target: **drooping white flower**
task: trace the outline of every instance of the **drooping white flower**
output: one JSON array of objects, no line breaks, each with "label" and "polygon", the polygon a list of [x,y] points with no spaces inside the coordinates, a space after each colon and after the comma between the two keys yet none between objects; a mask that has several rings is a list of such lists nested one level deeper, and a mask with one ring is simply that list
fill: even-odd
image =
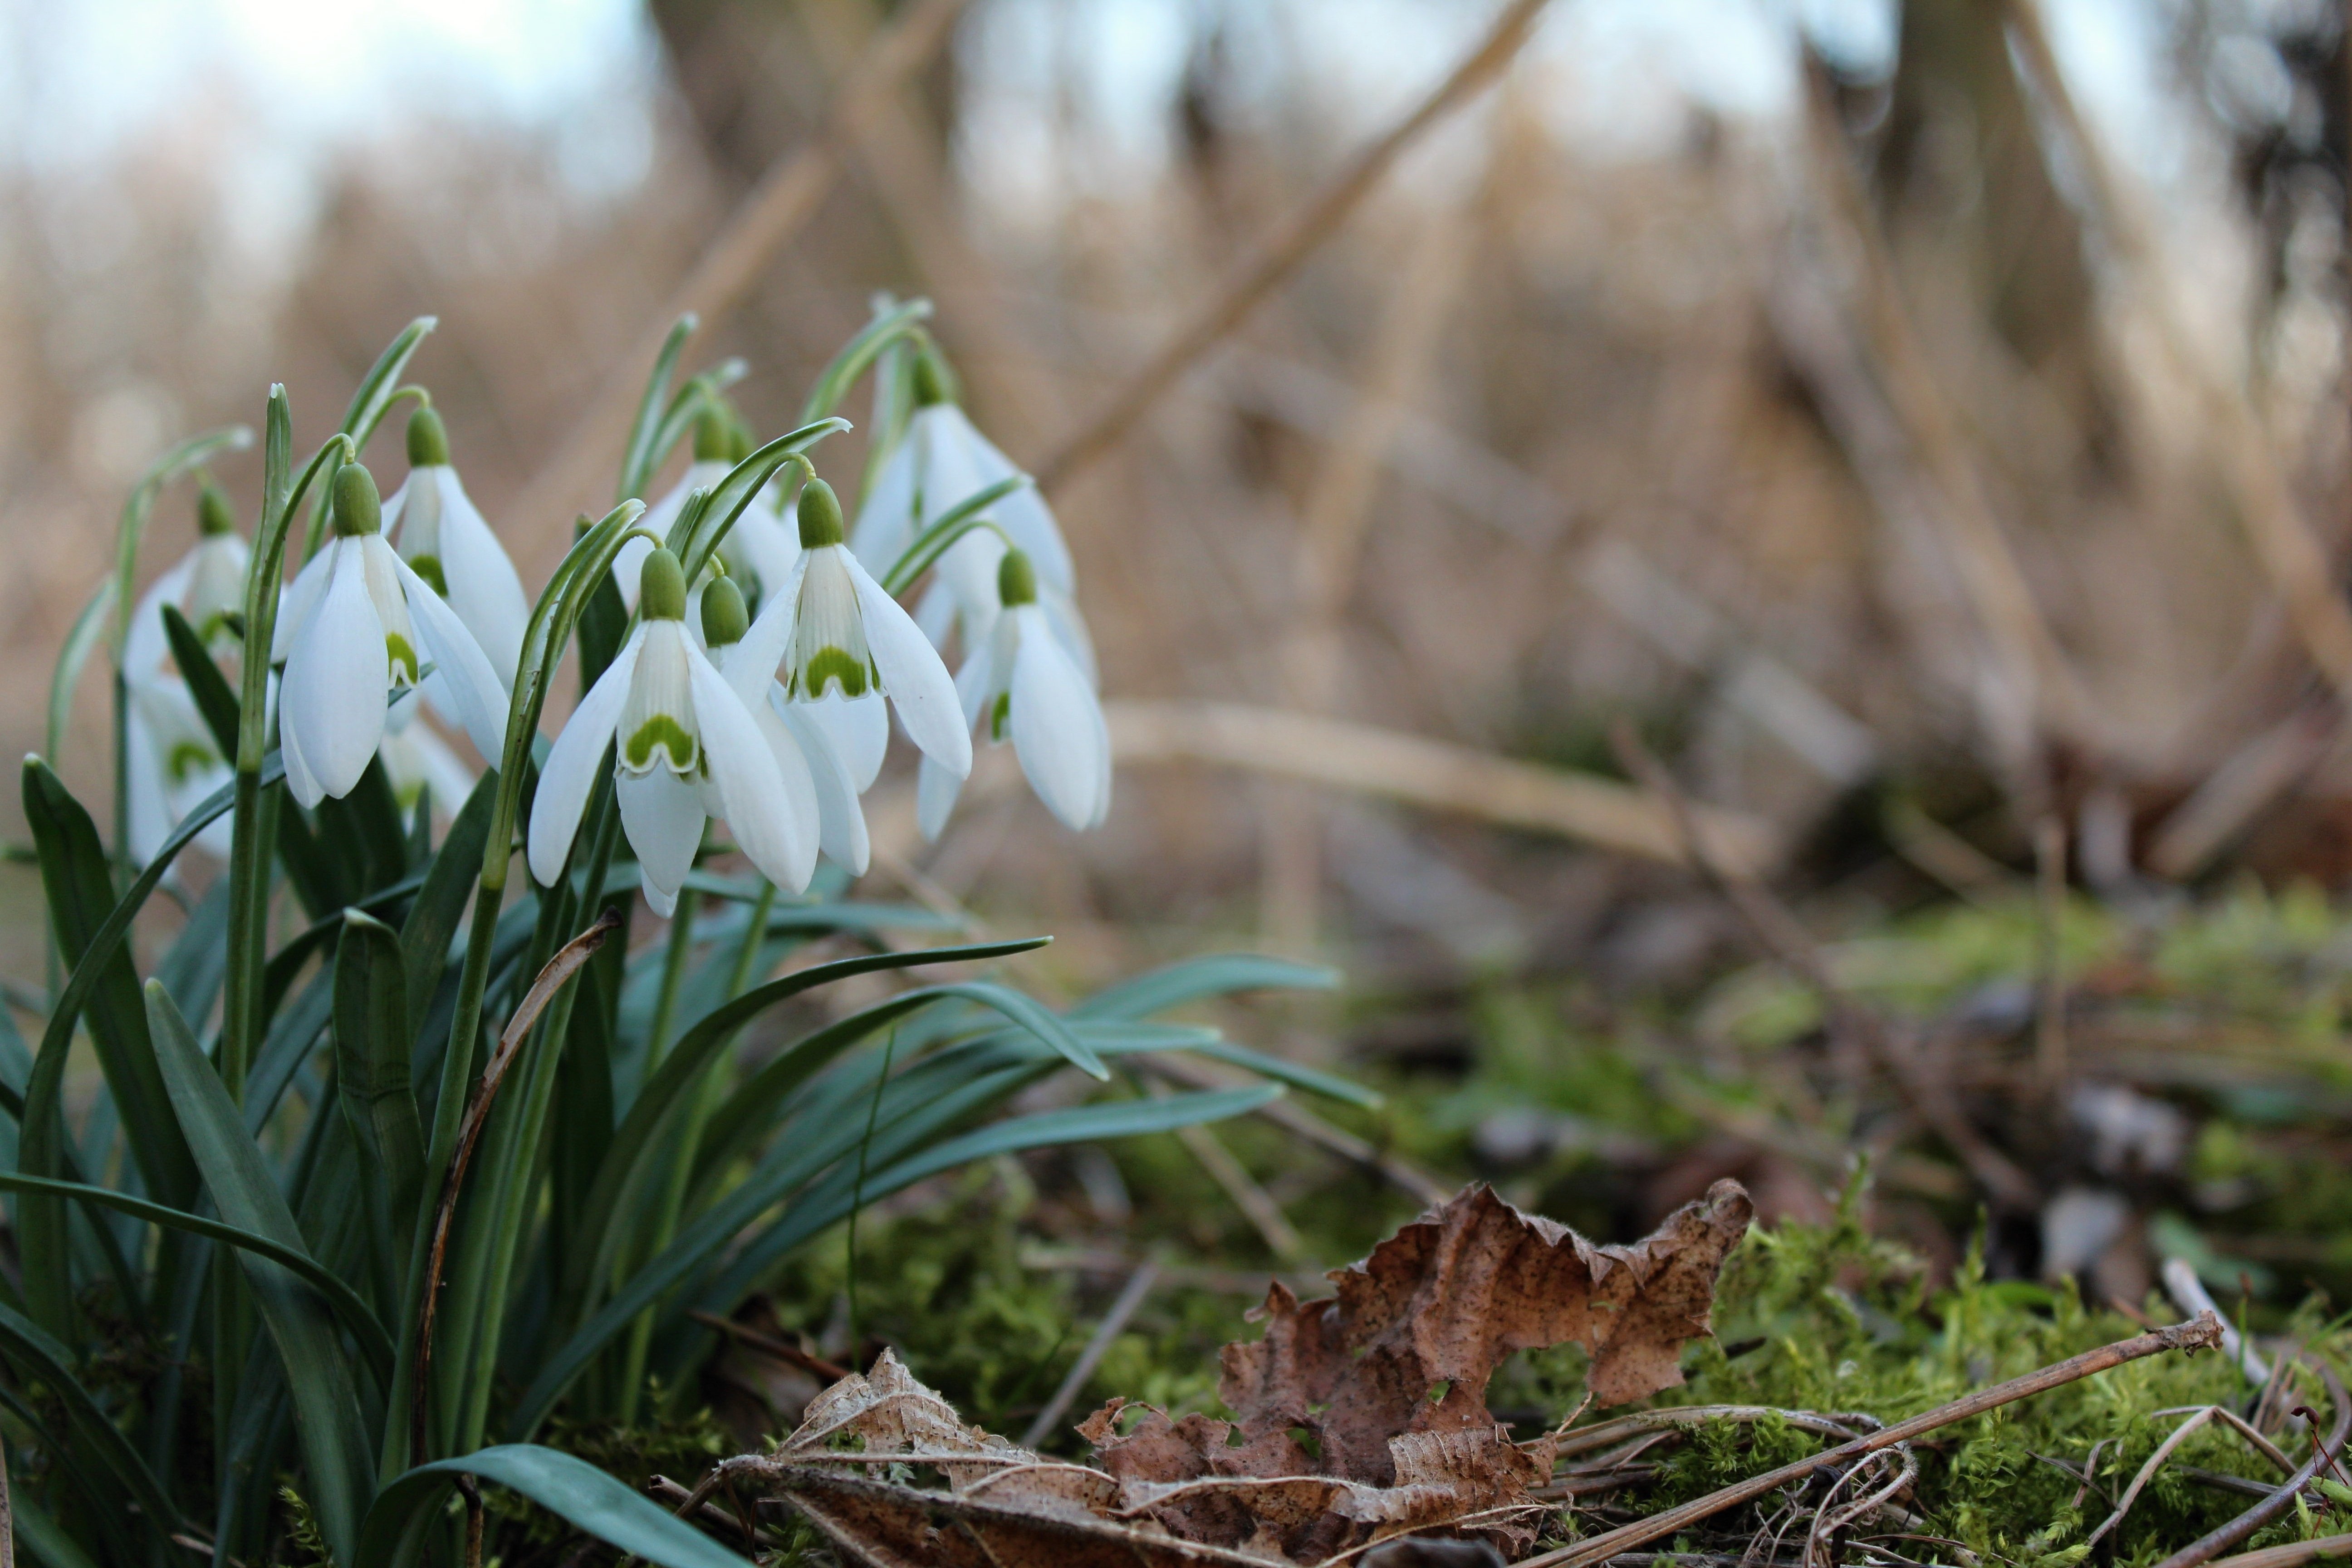
[{"label": "drooping white flower", "polygon": [[333,476],[334,536],[304,568],[289,589],[278,621],[271,658],[283,660],[278,733],[289,788],[305,807],[349,794],[375,755],[385,731],[387,700],[432,672],[449,711],[487,759],[501,754],[508,715],[507,691],[482,649],[448,604],[383,542],[377,487],[365,468],[351,463]]},{"label": "drooping white flower", "polygon": [[172,654],[161,611],[167,604],[181,613],[207,648],[216,654],[232,653],[241,646],[234,620],[243,613],[250,547],[237,531],[232,504],[217,488],[206,483],[198,493],[199,542],[187,554],[155,580],[139,601],[124,637],[123,676],[131,686],[181,679]]},{"label": "drooping white flower", "polygon": [[[233,776],[171,650],[163,614],[166,605],[182,614],[209,652],[228,661],[232,681],[241,647],[236,618],[242,614],[249,553],[226,496],[208,481],[198,491],[199,542],[186,555],[159,576],[140,599],[125,631],[122,668],[127,696],[125,779],[131,855],[140,864],[149,863],[186,814]],[[207,854],[226,858],[230,826],[226,816],[206,828],[194,842]]]},{"label": "drooping white flower", "polygon": [[445,428],[435,410],[422,406],[411,416],[406,433],[410,471],[401,489],[383,506],[385,533],[396,532],[399,556],[446,600],[481,648],[504,686],[510,690],[519,663],[529,615],[528,603],[517,570],[492,530],[467,495],[450,459]]},{"label": "drooping white flower", "polygon": [[[1000,612],[994,618],[989,641],[971,652],[956,681],[966,721],[982,730],[992,743],[1012,741],[1024,773],[1040,799],[1066,826],[1079,831],[1097,826],[1108,813],[1111,793],[1111,755],[1107,725],[1093,685],[1044,615],[1033,571],[1023,551],[1006,552],[999,569]],[[951,810],[962,780],[926,762],[919,774],[918,817],[926,837],[937,838]]]},{"label": "drooping white flower", "polygon": [[[870,572],[886,575],[921,531],[980,492],[1021,472],[971,421],[948,395],[939,369],[927,355],[917,360],[914,374],[915,408],[903,438],[884,460],[858,517],[853,549]],[[940,647],[959,625],[967,652],[986,641],[997,611],[995,575],[1009,542],[1028,554],[1049,619],[1070,623],[1061,628],[1073,657],[1090,668],[1092,655],[1073,613],[1062,614],[1075,592],[1073,562],[1050,509],[1034,487],[1023,487],[992,503],[987,514],[1003,532],[981,527],[964,533],[938,562],[934,584],[918,609],[918,620]]]},{"label": "drooping white flower", "polygon": [[638,860],[647,902],[662,917],[668,917],[700,844],[706,816],[719,816],[752,864],[778,886],[802,891],[813,874],[817,844],[815,790],[804,765],[789,780],[750,708],[687,632],[685,584],[677,559],[666,549],[653,549],[643,559],[640,625],[580,703],[549,752],[531,810],[527,853],[532,875],[545,887],[561,877],[607,742],[616,742],[616,795],[625,832]]},{"label": "drooping white flower", "polygon": [[764,602],[737,655],[775,670],[789,701],[820,707],[835,696],[857,710],[854,717],[837,710],[816,721],[829,727],[839,719],[849,734],[841,753],[856,776],[880,710],[857,706],[860,700],[887,696],[908,738],[936,764],[961,779],[971,768],[970,739],[951,680],[931,643],[845,544],[838,500],[824,481],[811,477],[801,492],[797,510],[801,549],[781,589]]},{"label": "drooping white flower", "polygon": [[[827,729],[813,716],[828,704],[790,703],[774,678],[774,663],[754,650],[748,658],[742,655],[749,617],[742,595],[730,577],[711,582],[701,595],[699,616],[705,642],[722,673],[751,713],[775,758],[787,791],[805,820],[815,821],[822,853],[855,875],[863,875],[870,860],[870,843],[859,797],[864,787],[837,750]],[[804,803],[797,792],[805,787],[809,792]]]}]

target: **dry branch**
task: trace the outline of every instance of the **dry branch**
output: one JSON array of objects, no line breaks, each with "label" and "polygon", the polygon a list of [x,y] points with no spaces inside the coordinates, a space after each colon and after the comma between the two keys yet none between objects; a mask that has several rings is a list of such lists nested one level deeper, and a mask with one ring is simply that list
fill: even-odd
[{"label": "dry branch", "polygon": [[[1204,702],[1118,701],[1105,704],[1116,758],[1121,763],[1185,760],[1240,767],[1478,817],[1493,824],[1559,835],[1646,858],[1680,863],[1685,858],[1681,838],[1666,810],[1634,789],[1591,775],[1511,760],[1368,725],[1247,706]],[[1781,850],[1778,834],[1759,818],[1710,808],[1696,814],[1708,842],[1723,862],[1750,875],[1777,862]]]},{"label": "dry branch", "polygon": [[1497,77],[1526,39],[1547,0],[1512,0],[1481,45],[1419,106],[1362,153],[1317,195],[1261,241],[1229,271],[1217,291],[1185,321],[1156,354],[1103,403],[1101,413],[1050,454],[1035,469],[1039,487],[1049,492],[1111,447],[1196,361],[1233,330],[1370,195],[1405,150]]}]

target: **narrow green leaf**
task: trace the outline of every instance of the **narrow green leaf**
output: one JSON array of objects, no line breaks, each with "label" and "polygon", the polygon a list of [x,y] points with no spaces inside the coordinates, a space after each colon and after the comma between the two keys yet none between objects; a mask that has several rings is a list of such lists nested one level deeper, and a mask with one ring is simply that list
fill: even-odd
[{"label": "narrow green leaf", "polygon": [[[373,1484],[373,1453],[362,1416],[352,1370],[324,1300],[279,1265],[247,1251],[238,1255],[262,1319],[286,1366],[312,1503],[331,1548],[339,1559],[348,1559],[358,1543],[358,1526]],[[237,1107],[162,987],[151,983],[146,990],[150,1026],[171,1098],[216,1209],[226,1222],[307,1255],[308,1247],[262,1152],[246,1131]]]},{"label": "narrow green leaf", "polygon": [[1027,476],[1015,473],[971,496],[925,528],[880,577],[881,585],[893,595],[902,594],[962,535],[979,527],[994,527],[982,514],[998,500],[1034,482]]},{"label": "narrow green leaf", "polygon": [[29,1176],[12,1171],[0,1171],[0,1190],[48,1194],[94,1204],[141,1220],[236,1246],[288,1268],[320,1292],[370,1356],[378,1361],[384,1374],[388,1376],[393,1354],[392,1340],[373,1311],[341,1279],[299,1248],[288,1247],[258,1233],[100,1186]]},{"label": "narrow green leaf", "polygon": [[123,611],[115,623],[112,645],[118,666],[129,634],[129,615],[135,603],[136,557],[155,501],[163,488],[181,474],[198,466],[218,452],[250,446],[253,435],[246,426],[235,426],[203,433],[182,441],[152,464],[129,495],[118,522],[113,600]]},{"label": "narrow green leaf", "polygon": [[490,1447],[464,1457],[440,1460],[411,1469],[385,1488],[369,1512],[355,1568],[390,1568],[407,1562],[437,1517],[446,1489],[457,1475],[469,1475],[499,1483],[530,1499],[591,1535],[663,1568],[751,1568],[749,1563],[604,1472],[568,1454],[530,1444]]},{"label": "narrow green leaf", "polygon": [[748,363],[740,358],[730,358],[693,376],[672,398],[661,415],[647,445],[637,487],[629,493],[639,496],[705,409],[718,405],[720,391],[739,381],[748,373]]},{"label": "narrow green leaf", "polygon": [[684,1095],[700,1082],[712,1057],[751,1018],[792,996],[857,974],[948,963],[974,962],[1042,948],[1045,939],[863,956],[816,965],[754,988],[709,1012],[679,1037],[643,1088],[606,1147],[594,1182],[580,1212],[583,1235],[600,1238],[620,1227],[620,1207],[643,1155]]},{"label": "narrow green leaf", "polygon": [[746,508],[784,463],[831,434],[851,428],[848,420],[824,418],[805,425],[756,449],[731,468],[714,489],[698,517],[689,507],[674,528],[670,547],[678,553],[687,582],[692,582]]},{"label": "narrow green leaf", "polygon": [[98,1568],[97,1563],[78,1545],[51,1517],[18,1490],[11,1494],[11,1510],[17,1543],[48,1568]]},{"label": "narrow green leaf", "polygon": [[816,379],[803,406],[803,423],[809,423],[834,414],[846,398],[860,375],[885,351],[933,314],[930,300],[919,298],[878,313],[840,350]]},{"label": "narrow green leaf", "polygon": [[114,584],[110,579],[100,584],[74,621],[64,642],[53,671],[47,707],[45,753],[51,758],[61,756],[69,721],[74,692],[89,657],[107,631],[109,616],[117,596]]},{"label": "narrow green leaf", "polygon": [[1206,956],[1181,962],[1099,991],[1071,1007],[1072,1017],[1140,1018],[1195,1001],[1241,991],[1269,989],[1336,989],[1341,977],[1333,970],[1257,954],[1241,953]]},{"label": "narrow green leaf", "polygon": [[1212,1058],[1323,1097],[1367,1109],[1377,1109],[1384,1102],[1381,1093],[1340,1077],[1290,1062],[1219,1038],[1186,1047],[1194,1054]]},{"label": "narrow green leaf", "polygon": [[400,378],[425,337],[437,325],[437,318],[425,315],[410,322],[386,347],[355,390],[340,429],[353,439],[355,451],[363,451],[392,402]]},{"label": "narrow green leaf", "polygon": [[448,959],[450,947],[481,867],[484,848],[499,791],[499,774],[493,770],[484,773],[457,816],[438,852],[435,856],[401,930],[401,950],[407,985],[405,1015],[413,1024],[421,1020]]},{"label": "narrow green leaf", "polygon": [[117,902],[111,874],[95,825],[57,775],[38,758],[28,758],[24,768],[24,811],[38,850],[43,883],[60,952],[70,966],[92,960],[100,970],[87,1008],[91,1036],[103,1070],[130,1130],[131,1151],[150,1191],[169,1204],[183,1205],[194,1194],[195,1168],[175,1126],[146,1035],[145,1009],[139,1000],[139,980],[127,950],[98,954],[93,945]]},{"label": "narrow green leaf", "polygon": [[649,372],[647,382],[625,444],[621,475],[615,500],[640,498],[655,463],[646,461],[667,395],[668,385],[686,344],[698,326],[698,318],[691,312],[682,315],[671,328]]},{"label": "narrow green leaf", "polygon": [[196,707],[223,758],[232,757],[236,751],[239,701],[205,646],[176,605],[167,603],[160,607],[167,642],[183,679],[186,682]]},{"label": "narrow green leaf", "polygon": [[[350,910],[337,952],[335,969],[335,1031],[340,1097],[362,1157],[363,1180],[381,1220],[381,1237],[387,1245],[408,1238],[414,1227],[423,1171],[423,1129],[413,1089],[407,983],[398,933],[358,910]],[[396,1273],[398,1264],[388,1258],[383,1265],[388,1275]]]}]

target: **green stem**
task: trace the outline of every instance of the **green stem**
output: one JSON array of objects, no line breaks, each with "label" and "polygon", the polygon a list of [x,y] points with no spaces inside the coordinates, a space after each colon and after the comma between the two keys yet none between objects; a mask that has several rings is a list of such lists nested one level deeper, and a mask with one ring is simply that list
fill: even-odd
[{"label": "green stem", "polygon": [[[692,925],[699,895],[690,888],[680,890],[673,914],[659,990],[647,1034],[644,1074],[651,1075],[669,1044],[676,1008],[692,944]],[[634,1321],[624,1351],[620,1384],[615,1393],[620,1419],[625,1423],[635,1420],[655,1318],[650,1307]],[[612,1283],[617,1289],[627,1271],[645,1259],[657,1255],[664,1241],[658,1236],[660,1223],[657,1212],[654,1230],[624,1256],[620,1273]]]}]

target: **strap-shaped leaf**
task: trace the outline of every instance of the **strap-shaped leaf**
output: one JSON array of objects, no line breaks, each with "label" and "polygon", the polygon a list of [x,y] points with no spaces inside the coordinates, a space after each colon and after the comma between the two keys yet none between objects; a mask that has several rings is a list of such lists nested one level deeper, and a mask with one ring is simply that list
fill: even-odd
[{"label": "strap-shaped leaf", "polygon": [[1205,956],[1178,963],[1096,993],[1070,1008],[1072,1017],[1140,1018],[1207,997],[1260,989],[1333,989],[1340,983],[1338,971],[1257,954],[1240,953]]},{"label": "strap-shaped leaf", "polygon": [[1026,475],[1016,474],[999,480],[963,500],[924,529],[885,572],[879,582],[893,595],[903,593],[961,536],[976,528],[995,526],[982,514],[998,500],[1034,483]]},{"label": "strap-shaped leaf", "polygon": [[24,810],[38,852],[43,885],[61,954],[71,966],[91,962],[98,969],[87,1006],[91,1037],[106,1078],[129,1127],[132,1154],[151,1192],[168,1203],[184,1205],[195,1191],[195,1169],[171,1114],[165,1090],[154,1066],[137,974],[126,949],[100,953],[95,945],[117,900],[105,851],[89,816],[44,761],[28,757],[24,769]]},{"label": "strap-shaped leaf", "polygon": [[362,1157],[362,1178],[383,1224],[382,1237],[406,1240],[415,1226],[424,1156],[422,1124],[413,1089],[407,980],[399,933],[359,910],[349,910],[336,955],[334,1012],[339,1096]]},{"label": "strap-shaped leaf", "polygon": [[94,1559],[88,1555],[47,1512],[18,1492],[11,1496],[11,1515],[17,1542],[34,1559],[51,1568],[99,1568]]},{"label": "strap-shaped leaf", "polygon": [[353,438],[355,449],[362,451],[389,408],[400,378],[425,335],[437,326],[437,317],[423,316],[410,322],[386,347],[353,392],[341,430]]},{"label": "strap-shaped leaf", "polygon": [[674,529],[670,547],[677,552],[688,582],[692,582],[751,501],[784,463],[831,434],[851,428],[848,420],[824,417],[806,424],[762,446],[737,463],[714,489],[698,516],[690,506]]},{"label": "strap-shaped leaf", "polygon": [[[281,1266],[250,1252],[241,1252],[239,1259],[266,1326],[286,1368],[306,1466],[307,1494],[334,1555],[347,1560],[358,1542],[358,1525],[373,1487],[373,1449],[361,1413],[352,1369],[324,1300]],[[307,1255],[309,1249],[262,1152],[245,1129],[239,1110],[163,988],[151,983],[146,990],[151,1030],[171,1098],[215,1207],[226,1222]]]},{"label": "strap-shaped leaf", "polygon": [[413,1026],[420,1022],[446,963],[451,943],[474,888],[497,800],[499,778],[494,769],[483,774],[456,816],[438,853],[435,856],[401,930],[401,950],[407,987],[405,1015]]},{"label": "strap-shaped leaf", "polygon": [[343,1280],[300,1249],[288,1247],[258,1233],[113,1190],[78,1182],[56,1181],[0,1170],[0,1190],[21,1193],[38,1193],[90,1203],[154,1224],[226,1243],[267,1258],[295,1272],[324,1296],[364,1350],[389,1373],[393,1352],[392,1341],[373,1312]]},{"label": "strap-shaped leaf", "polygon": [[[582,1236],[604,1239],[618,1230],[618,1209],[643,1155],[682,1097],[700,1081],[712,1058],[753,1017],[795,994],[857,974],[947,963],[975,962],[1037,949],[1046,943],[1043,938],[969,946],[862,956],[814,966],[758,986],[709,1012],[680,1036],[642,1089],[612,1140],[581,1213]],[[609,1264],[612,1245],[600,1246],[596,1271]],[[581,1273],[576,1284],[598,1275]]]},{"label": "strap-shaped leaf", "polygon": [[844,346],[817,377],[805,402],[802,417],[804,424],[835,414],[860,375],[883,352],[931,316],[933,308],[929,300],[919,298],[879,312]]},{"label": "strap-shaped leaf", "polygon": [[646,461],[667,395],[668,385],[686,344],[698,325],[698,316],[688,311],[673,324],[649,371],[647,382],[625,444],[622,467],[615,501],[640,496],[654,464]]},{"label": "strap-shaped leaf", "polygon": [[446,1488],[460,1474],[494,1481],[532,1500],[587,1533],[662,1568],[751,1568],[750,1564],[604,1472],[569,1454],[531,1445],[516,1444],[493,1447],[412,1468],[385,1487],[369,1513],[354,1568],[389,1568],[412,1563],[436,1518]]}]

